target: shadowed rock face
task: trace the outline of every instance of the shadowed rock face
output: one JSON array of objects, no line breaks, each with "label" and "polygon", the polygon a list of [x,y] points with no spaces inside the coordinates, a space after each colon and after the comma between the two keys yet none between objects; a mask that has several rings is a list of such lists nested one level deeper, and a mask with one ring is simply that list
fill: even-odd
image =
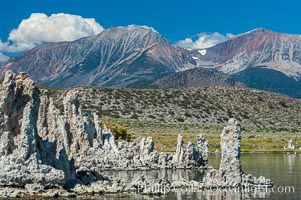
[{"label": "shadowed rock face", "polygon": [[198,67],[184,71],[181,71],[174,74],[169,75],[155,81],[151,84],[151,87],[156,88],[162,89],[171,88],[176,88],[195,87],[199,87],[222,86],[243,86],[242,82],[237,81],[226,74],[225,74],[214,69],[208,69],[201,67]]}]

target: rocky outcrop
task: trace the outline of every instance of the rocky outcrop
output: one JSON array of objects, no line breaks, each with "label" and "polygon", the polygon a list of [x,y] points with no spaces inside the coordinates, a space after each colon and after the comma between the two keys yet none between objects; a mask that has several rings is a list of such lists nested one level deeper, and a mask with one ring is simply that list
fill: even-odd
[{"label": "rocky outcrop", "polygon": [[[96,113],[93,113],[94,125],[95,125],[96,137],[93,141],[94,142],[96,143],[92,145],[95,146],[103,145],[103,139],[101,127],[100,124],[101,126],[101,121],[99,117]],[[99,142],[101,143],[98,143]]]},{"label": "rocky outcrop", "polygon": [[240,159],[241,135],[241,126],[238,120],[230,119],[226,127],[225,126],[221,135],[221,158],[219,170],[215,169],[210,170],[208,174],[204,178],[203,182],[206,187],[213,187],[211,186],[220,187],[236,187],[254,185],[268,185],[268,186],[272,184],[270,180],[263,177],[259,177],[258,179],[250,174],[246,175],[242,170]]},{"label": "rocky outcrop", "polygon": [[183,144],[184,146],[183,138],[181,134],[179,134],[177,140],[177,147],[175,155],[173,156],[173,160],[172,160],[174,165],[179,166],[181,166],[183,163],[184,155]]},{"label": "rocky outcrop", "polygon": [[72,168],[66,154],[66,150],[61,146],[57,140],[43,140],[48,137],[45,129],[38,134],[38,130],[43,130],[38,127],[41,122],[39,112],[44,107],[39,105],[44,99],[40,97],[40,92],[35,86],[34,82],[28,78],[26,74],[22,73],[17,76],[10,71],[8,71],[2,84],[0,95],[0,135],[1,139],[0,162],[0,186],[18,186],[23,187],[28,184],[38,183],[47,186],[55,185],[65,187],[72,183]]},{"label": "rocky outcrop", "polygon": [[157,152],[154,148],[154,144],[151,137],[139,139],[137,139],[131,142],[122,141],[117,143],[117,145],[113,138],[113,135],[107,133],[103,136],[107,135],[111,138],[105,139],[104,144],[101,148],[91,148],[84,154],[75,154],[75,163],[80,163],[80,166],[84,166],[87,168],[96,167],[100,170],[114,169],[123,170],[146,169],[173,168],[195,168],[204,167],[203,162],[200,157],[198,151],[194,148],[194,144],[190,143],[190,145],[184,154],[184,149],[182,149],[183,153],[183,157],[176,162],[175,161],[175,157],[177,157],[177,153],[163,152]]},{"label": "rocky outcrop", "polygon": [[207,164],[208,158],[208,141],[202,136],[198,136],[198,140],[197,143],[198,149],[196,149],[194,144],[190,141],[188,142],[186,147],[186,151],[184,153],[184,145],[183,138],[181,134],[178,135],[177,143],[177,147],[176,152],[173,157],[172,162],[173,166],[177,168],[190,168],[195,167],[204,166]]},{"label": "rocky outcrop", "polygon": [[199,151],[202,163],[204,165],[208,164],[208,156],[209,152],[208,147],[209,143],[208,142],[203,135],[199,135],[197,138],[197,144]]},{"label": "rocky outcrop", "polygon": [[82,114],[80,105],[76,91],[69,92],[65,97],[63,102],[64,108],[64,115],[61,114],[54,104],[53,100],[49,98],[46,90],[41,91],[36,87],[34,82],[23,73],[16,75],[10,71],[8,71],[1,86],[0,93],[0,166],[2,170],[0,172],[0,187],[5,187],[10,186],[15,187],[30,188],[34,184],[38,185],[42,188],[48,188],[57,187],[66,189],[71,188],[76,184],[87,184],[86,178],[88,175],[90,182],[103,180],[106,178],[101,176],[99,171],[92,169],[80,168],[81,161],[75,156],[81,152],[83,156],[87,150],[93,147],[94,139],[100,143],[102,139],[96,137],[96,133],[100,131],[100,127],[92,123],[90,117]]},{"label": "rocky outcrop", "polygon": [[195,149],[195,145],[191,142],[189,141],[187,145],[184,159],[184,162],[188,169],[189,168],[195,166],[199,166],[201,162],[201,157],[199,156],[199,152]]},{"label": "rocky outcrop", "polygon": [[92,122],[90,118],[90,117],[83,115],[80,103],[78,99],[78,92],[76,91],[72,91],[72,90],[68,92],[63,101],[64,109],[64,113],[66,130],[68,134],[70,142],[68,144],[69,148],[72,153],[77,153],[80,151],[86,151],[91,147],[93,146],[93,140],[95,137],[96,132],[95,127]]},{"label": "rocky outcrop", "polygon": [[56,167],[62,170],[68,178],[72,185],[74,185],[76,178],[74,166],[72,158],[68,158],[70,151],[69,139],[70,137],[66,129],[66,125],[64,117],[60,115],[60,111],[56,107],[54,104],[53,99],[49,98],[47,91],[42,91],[40,95],[40,101],[38,117],[37,124],[37,130],[42,142],[42,147],[43,149],[40,154],[42,155],[43,159],[47,160],[47,163]]},{"label": "rocky outcrop", "polygon": [[149,138],[142,138],[140,142],[140,159],[142,163],[143,164],[144,164],[150,161],[151,159],[152,161],[151,153],[154,152],[154,143],[151,137],[147,137]]},{"label": "rocky outcrop", "polygon": [[103,149],[107,151],[107,152],[118,153],[118,149],[117,145],[115,141],[115,138],[110,129],[106,127],[106,126],[105,124],[101,134],[102,138],[101,144],[102,142],[103,144]]}]

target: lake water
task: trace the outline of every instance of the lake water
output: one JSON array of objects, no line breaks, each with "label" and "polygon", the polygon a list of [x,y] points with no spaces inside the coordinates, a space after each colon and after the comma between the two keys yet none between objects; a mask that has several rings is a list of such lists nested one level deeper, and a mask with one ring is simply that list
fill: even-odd
[{"label": "lake water", "polygon": [[[126,193],[111,195],[101,195],[92,199],[104,199],[108,200],[119,199],[155,199],[178,200],[198,199],[211,200],[217,200],[256,199],[301,199],[301,172],[301,155],[275,154],[261,153],[263,154],[242,154],[241,158],[243,169],[246,173],[250,173],[258,177],[262,175],[271,179],[274,183],[274,192],[265,190],[261,191],[214,191],[207,190],[205,191],[192,191],[188,188],[187,193],[184,188],[183,191],[176,191],[170,192],[165,195],[158,197],[144,196],[134,193],[130,194]],[[205,172],[201,170],[153,170],[151,171],[114,171],[106,172],[106,174],[112,176],[130,180],[142,174],[150,178],[157,178],[168,177],[169,180],[175,180],[184,176],[196,180],[200,180]],[[219,166],[220,155],[211,155],[209,158],[209,163],[215,167]]]}]

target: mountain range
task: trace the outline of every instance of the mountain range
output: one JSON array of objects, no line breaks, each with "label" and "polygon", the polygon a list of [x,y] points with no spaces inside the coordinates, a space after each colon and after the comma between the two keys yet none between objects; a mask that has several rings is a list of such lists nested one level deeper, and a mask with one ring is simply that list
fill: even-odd
[{"label": "mountain range", "polygon": [[83,38],[72,42],[49,43],[35,48],[11,59],[1,67],[1,76],[3,76],[5,71],[9,69],[16,71],[25,71],[35,80],[40,84],[46,85],[52,87],[66,87],[82,85],[96,85],[120,87],[128,87],[148,82],[183,69],[187,65],[195,64],[195,62],[187,50],[172,45],[154,30],[148,27],[132,26],[127,27],[117,27],[106,30],[95,36]]},{"label": "mountain range", "polygon": [[216,45],[216,46],[203,50],[203,52],[194,52],[203,63],[210,63],[212,67],[246,84],[246,86],[285,94],[295,97],[301,97],[301,84],[300,80],[301,72],[301,35],[283,34],[260,28],[254,30],[237,36],[225,42]]},{"label": "mountain range", "polygon": [[25,52],[20,55],[11,58],[0,67],[0,76],[3,77],[5,72],[9,69],[17,73],[23,71],[27,73],[40,84],[51,87],[67,87],[91,85],[113,87],[149,88],[174,88],[223,85],[230,86],[240,85],[284,94],[294,97],[301,98],[301,36],[274,32],[263,28],[259,28],[236,36],[226,41],[206,49],[185,49],[172,44],[155,30],[145,26],[129,26],[127,27],[117,27],[106,30],[97,35],[70,42],[47,43]]}]

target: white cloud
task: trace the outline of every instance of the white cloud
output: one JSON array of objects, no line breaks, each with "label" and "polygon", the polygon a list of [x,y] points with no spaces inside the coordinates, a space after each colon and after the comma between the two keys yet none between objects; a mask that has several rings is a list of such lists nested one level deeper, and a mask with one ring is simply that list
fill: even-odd
[{"label": "white cloud", "polygon": [[[153,31],[153,32],[158,33],[158,32],[155,28],[144,25],[140,25],[132,24],[127,26],[129,27],[128,28],[142,27],[142,28]],[[120,27],[122,27],[121,25]]]},{"label": "white cloud", "polygon": [[222,34],[216,32],[214,33],[202,33],[198,34],[198,39],[194,40],[190,38],[186,38],[177,42],[176,45],[184,48],[193,49],[203,49],[211,47],[216,45],[229,39],[234,37],[234,35],[230,33],[227,33],[226,36]]},{"label": "white cloud", "polygon": [[49,16],[43,13],[33,13],[29,18],[22,20],[18,27],[10,32],[7,42],[2,42],[0,39],[0,51],[5,52],[15,52],[27,50],[45,42],[72,41],[83,37],[95,35],[103,31],[104,29],[101,25],[96,22],[94,18],[84,18],[80,16],[61,13],[57,14],[53,14]]},{"label": "white cloud", "polygon": [[9,57],[0,52],[0,62],[3,62],[7,60],[8,58],[9,60]]}]

